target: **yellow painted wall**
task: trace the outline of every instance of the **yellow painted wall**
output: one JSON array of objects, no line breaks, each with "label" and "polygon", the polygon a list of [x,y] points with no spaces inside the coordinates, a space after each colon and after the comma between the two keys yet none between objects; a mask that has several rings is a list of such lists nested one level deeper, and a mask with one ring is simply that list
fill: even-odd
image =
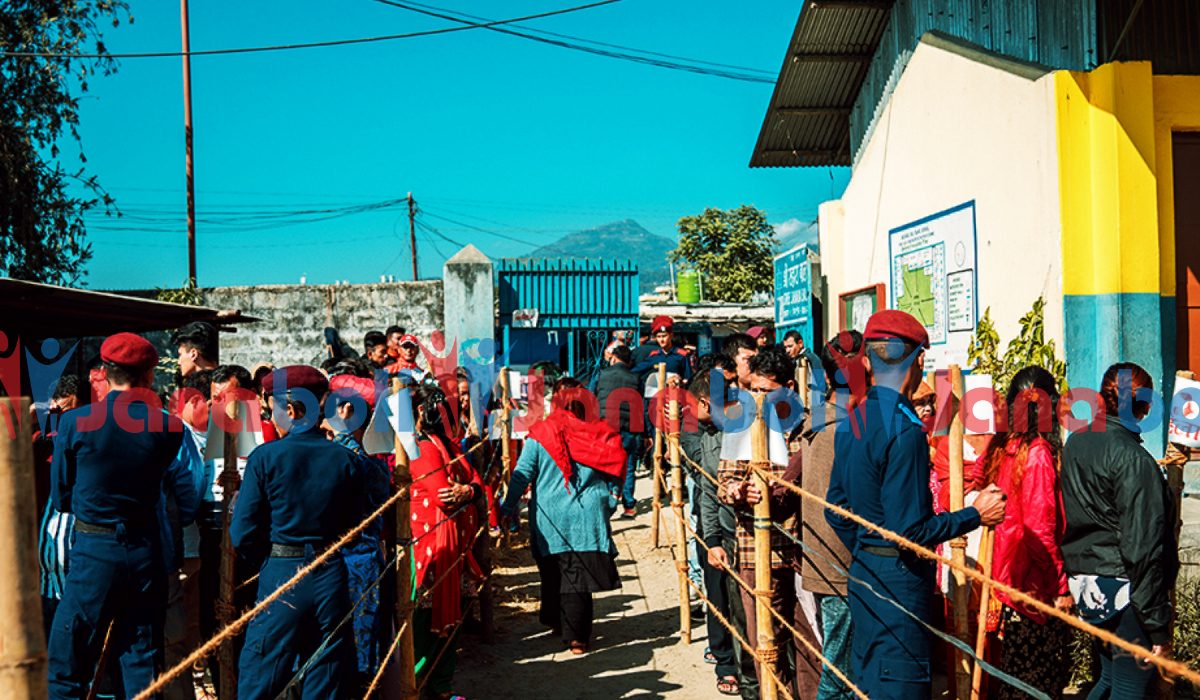
[{"label": "yellow painted wall", "polygon": [[1156,185],[1156,147],[1153,90],[1154,82],[1149,62],[1107,64],[1087,73],[1061,71],[1055,74],[1058,117],[1063,256],[1063,293],[1068,295],[1160,292],[1159,237],[1159,215]]}]

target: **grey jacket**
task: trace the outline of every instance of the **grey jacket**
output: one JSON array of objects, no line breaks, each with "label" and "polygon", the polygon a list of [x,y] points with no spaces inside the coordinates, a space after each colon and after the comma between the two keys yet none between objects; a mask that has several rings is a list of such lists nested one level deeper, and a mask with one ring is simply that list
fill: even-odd
[{"label": "grey jacket", "polygon": [[[697,432],[682,431],[679,443],[688,459],[700,465],[711,478],[698,474],[693,476],[696,486],[693,503],[698,509],[700,536],[709,547],[722,546],[722,539],[733,539],[735,535],[736,520],[732,509],[717,500],[716,478],[721,446],[721,433],[714,425],[701,423]],[[690,463],[686,462],[688,469],[695,469]]]}]

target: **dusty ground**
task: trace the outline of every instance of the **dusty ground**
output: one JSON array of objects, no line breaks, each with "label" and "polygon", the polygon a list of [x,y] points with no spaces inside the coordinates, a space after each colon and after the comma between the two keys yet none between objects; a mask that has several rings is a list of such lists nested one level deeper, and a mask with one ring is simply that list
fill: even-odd
[{"label": "dusty ground", "polygon": [[[678,584],[670,548],[651,548],[649,503],[645,501],[637,519],[614,519],[614,533],[619,553],[617,562],[623,585],[622,589],[597,595],[595,628],[591,652],[578,658],[566,652],[559,638],[540,625],[536,616],[538,575],[525,546],[507,553],[497,574],[497,602],[494,644],[482,645],[477,637],[465,636],[456,674],[455,690],[471,700],[501,698],[599,699],[630,698],[722,698],[716,691],[713,667],[703,662],[705,630],[702,622],[694,628],[690,646],[679,642]],[[664,517],[663,544],[670,540]]]}]

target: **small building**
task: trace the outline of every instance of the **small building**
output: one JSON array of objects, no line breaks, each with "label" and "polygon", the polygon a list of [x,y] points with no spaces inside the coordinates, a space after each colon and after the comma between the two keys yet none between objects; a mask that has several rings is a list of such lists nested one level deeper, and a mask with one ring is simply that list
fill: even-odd
[{"label": "small building", "polygon": [[[921,318],[932,336],[931,365],[967,364],[966,350],[983,312],[988,309],[1005,345],[1039,297],[1045,300],[1045,333],[1066,357],[1070,385],[1096,388],[1103,370],[1114,361],[1134,361],[1151,371],[1158,388],[1170,390],[1176,368],[1200,370],[1200,50],[1200,3],[1171,1],[1109,2],[1094,0],[897,0],[890,2],[807,2],[803,5],[751,161],[751,167],[851,166],[853,173],[843,196],[819,207],[821,271],[829,293],[824,308],[826,329],[844,328],[877,307],[905,308]],[[1150,439],[1161,446],[1162,430]]]}]

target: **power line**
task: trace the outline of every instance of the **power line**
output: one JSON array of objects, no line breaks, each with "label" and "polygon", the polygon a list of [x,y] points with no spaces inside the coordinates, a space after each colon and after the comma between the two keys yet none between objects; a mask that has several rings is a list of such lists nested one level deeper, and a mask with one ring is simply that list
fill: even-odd
[{"label": "power line", "polygon": [[[530,27],[521,27],[522,31],[529,32],[546,36],[551,36],[574,42],[587,43],[627,52],[639,53],[671,60],[742,71],[749,73],[757,73],[773,78],[774,74],[769,71],[740,65],[709,61],[632,47],[555,32],[548,30]],[[433,11],[452,13],[461,17],[487,23],[487,18],[455,10],[451,10],[410,0],[406,0],[405,4]]]},{"label": "power line", "polygon": [[535,247],[539,245],[538,243],[520,239],[487,229],[459,221],[443,216],[426,211],[422,212],[427,216],[468,229],[520,244],[533,246]]},{"label": "power line", "polygon": [[668,60],[651,56],[641,56],[626,52],[594,47],[498,27],[493,23],[477,23],[465,18],[426,9],[394,0],[375,0],[377,2],[425,15],[484,29],[558,47],[579,51],[605,57],[628,61],[657,67],[754,83],[775,84],[774,78],[727,70],[689,64],[674,60]]},{"label": "power line", "polygon": [[616,3],[622,0],[598,0],[591,3],[525,16],[481,23],[463,22],[466,26],[444,28],[370,37],[302,43],[192,51],[185,52],[171,51],[124,53],[69,53],[22,51],[2,51],[0,56],[19,58],[60,58],[105,59],[172,58],[192,56],[224,55],[269,52],[361,44],[405,39],[444,34],[473,29],[486,29],[499,25],[527,21],[589,9]]}]

